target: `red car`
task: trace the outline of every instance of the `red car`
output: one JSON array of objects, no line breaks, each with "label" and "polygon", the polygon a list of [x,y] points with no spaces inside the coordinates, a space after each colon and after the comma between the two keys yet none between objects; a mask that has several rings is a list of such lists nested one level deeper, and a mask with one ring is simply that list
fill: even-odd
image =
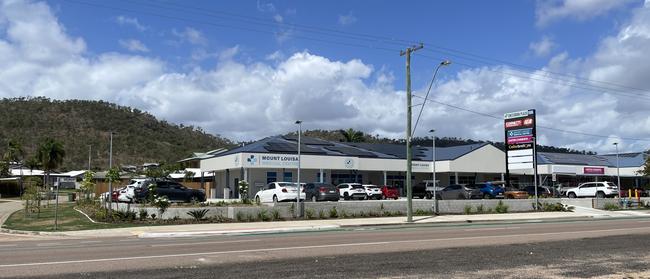
[{"label": "red car", "polygon": [[381,187],[382,197],[382,199],[393,199],[397,200],[399,197],[399,192],[397,188],[395,187],[389,186],[385,186],[385,185]]}]

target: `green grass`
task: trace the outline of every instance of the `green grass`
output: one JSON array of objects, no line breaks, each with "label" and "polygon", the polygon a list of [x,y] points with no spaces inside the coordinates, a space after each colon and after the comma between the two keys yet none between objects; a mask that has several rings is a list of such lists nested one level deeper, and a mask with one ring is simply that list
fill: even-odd
[{"label": "green grass", "polygon": [[[9,217],[3,226],[3,228],[28,231],[54,231],[54,205],[52,204],[47,208],[42,208],[39,218],[34,212],[30,217],[25,217],[24,210],[17,211]],[[112,224],[92,223],[83,215],[73,209],[74,204],[59,204],[58,215],[58,231],[86,230],[141,226],[141,224]]]}]

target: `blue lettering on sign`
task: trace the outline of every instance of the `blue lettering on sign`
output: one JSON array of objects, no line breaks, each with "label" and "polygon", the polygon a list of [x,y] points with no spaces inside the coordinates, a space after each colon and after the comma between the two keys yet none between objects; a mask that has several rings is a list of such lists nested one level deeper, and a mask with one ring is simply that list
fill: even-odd
[{"label": "blue lettering on sign", "polygon": [[525,136],[532,135],[532,128],[527,128],[523,129],[513,130],[507,131],[509,137]]}]

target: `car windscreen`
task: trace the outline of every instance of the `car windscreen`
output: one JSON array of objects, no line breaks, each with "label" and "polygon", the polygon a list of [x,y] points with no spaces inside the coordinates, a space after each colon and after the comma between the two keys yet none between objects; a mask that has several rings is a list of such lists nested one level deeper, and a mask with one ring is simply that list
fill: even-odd
[{"label": "car windscreen", "polygon": [[356,189],[364,189],[364,187],[362,185],[358,184],[355,184],[351,185],[351,188]]},{"label": "car windscreen", "polygon": [[611,182],[607,182],[607,184],[606,182],[607,186],[616,187],[616,185],[615,184]]},{"label": "car windscreen", "polygon": [[283,182],[285,183],[278,183],[278,186],[281,187],[296,187],[295,183]]}]

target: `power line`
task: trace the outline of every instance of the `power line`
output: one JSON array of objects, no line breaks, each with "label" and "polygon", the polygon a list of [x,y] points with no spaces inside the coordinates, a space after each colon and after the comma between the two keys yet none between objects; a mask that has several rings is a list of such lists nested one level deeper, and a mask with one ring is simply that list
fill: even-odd
[{"label": "power line", "polygon": [[[577,131],[568,130],[550,127],[549,126],[537,125],[538,128],[559,132],[595,137],[603,138],[618,139],[628,140],[635,141],[646,141],[650,142],[650,139],[639,138],[635,138],[612,136],[594,134]],[[458,106],[446,103],[436,100],[432,99],[428,99],[427,101],[438,104],[453,108],[459,110],[482,116],[499,120],[503,121],[503,117],[481,112],[476,111]],[[418,98],[425,99],[425,97],[418,95],[414,94],[411,96]]]},{"label": "power line", "polygon": [[[593,88],[585,87],[570,81],[562,81],[562,84],[574,88],[581,89],[592,92],[601,94],[608,93],[614,95],[622,96],[630,98],[641,99],[645,100],[650,101],[650,96],[622,92],[610,91],[605,89],[597,90]],[[488,66],[484,66],[483,69],[484,70],[505,75],[526,79],[544,82],[553,82],[553,80],[546,79],[520,75],[515,74],[497,70],[493,69]],[[454,60],[454,64],[460,65],[469,68],[474,69],[479,68],[478,66],[455,61]],[[419,54],[415,54],[435,61],[440,61],[440,58],[432,57],[427,55]]]},{"label": "power line", "polygon": [[[127,2],[129,3],[168,10],[173,7],[175,12],[179,9],[212,17],[224,17],[249,23],[269,27],[287,26],[298,29],[333,37],[344,38],[373,43],[379,43],[396,45],[413,44],[413,41],[396,38],[344,31],[307,25],[290,23],[280,23],[266,19],[227,12],[169,3],[154,3],[152,1],[148,3],[141,3]],[[487,57],[462,51],[427,43],[429,45],[440,52],[467,60],[478,61],[476,62],[487,64],[485,61],[494,61],[514,67],[532,69],[536,72],[531,72],[514,69],[510,70],[522,72],[535,76],[541,76],[547,79],[556,79],[565,82],[570,82],[576,88],[595,91],[607,91],[611,93],[618,89],[600,86],[590,83],[598,83],[611,85],[643,92],[650,92],[646,90],[629,86],[608,82],[584,78],[575,75],[565,74],[530,67],[502,60]],[[389,49],[373,45],[353,44],[307,37],[292,35],[295,38],[356,47],[364,47],[381,50],[396,51],[393,49]],[[106,8],[124,10],[132,12],[139,12],[147,14],[153,14],[143,11],[137,11],[97,4],[70,0],[65,0],[88,5],[100,6]],[[220,27],[237,29],[256,32],[260,32],[260,30],[228,25],[216,24]],[[648,97],[643,94],[624,92],[619,90],[617,95],[626,96],[631,94],[641,98]],[[541,75],[538,72],[549,74],[557,76],[567,76],[575,80],[569,80],[551,76]],[[170,18],[170,16],[157,14],[152,15]],[[183,18],[172,17],[177,20],[188,20]],[[204,24],[216,25],[214,23],[198,22]],[[276,33],[271,31],[264,31],[267,33]],[[543,80],[537,79],[541,81],[550,82],[549,80]],[[428,49],[424,51],[437,52]],[[470,67],[477,67],[472,65],[467,65]],[[527,77],[518,76],[522,78],[531,78]],[[580,85],[583,87],[576,87]]]}]

